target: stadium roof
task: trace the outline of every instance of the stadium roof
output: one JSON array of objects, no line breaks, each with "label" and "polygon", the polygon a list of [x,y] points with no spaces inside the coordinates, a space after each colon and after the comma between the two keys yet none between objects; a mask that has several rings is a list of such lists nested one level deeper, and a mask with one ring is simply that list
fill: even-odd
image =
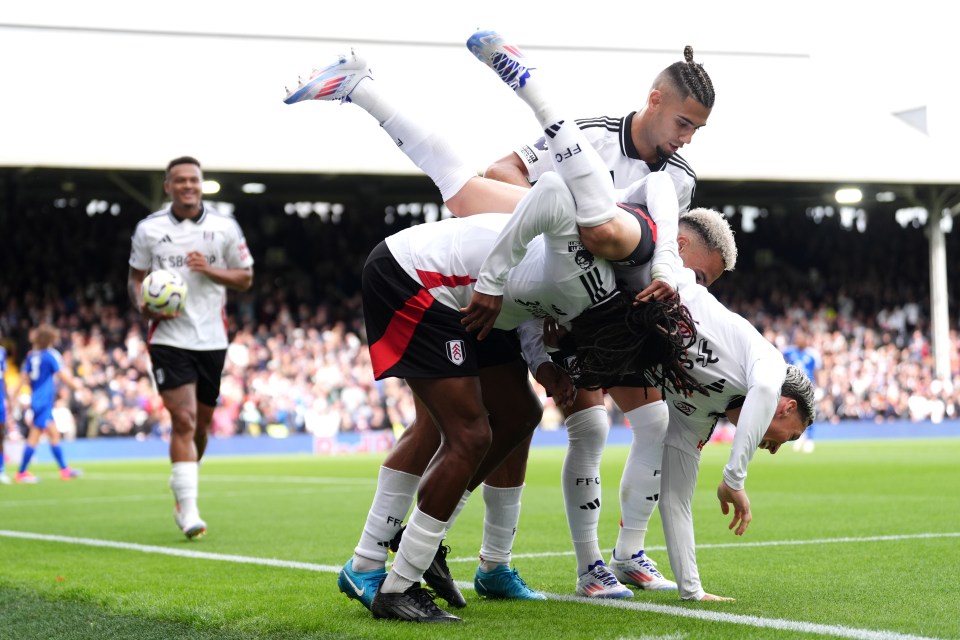
[{"label": "stadium roof", "polygon": [[654,73],[679,58],[684,44],[692,44],[717,86],[717,103],[709,124],[682,153],[705,181],[960,184],[960,127],[945,110],[960,103],[960,89],[948,79],[960,60],[957,48],[949,48],[949,24],[927,0],[895,4],[830,3],[817,0],[800,5],[754,2],[662,4],[613,2],[596,12],[570,12],[512,5],[509,17],[498,7],[461,7],[455,12],[439,1],[389,3],[379,0],[305,5],[292,0],[262,3],[173,1],[148,14],[129,2],[33,2],[6,6],[0,22],[0,57],[15,63],[0,66],[0,166],[21,169],[48,167],[158,171],[172,157],[189,154],[200,158],[207,170],[272,174],[413,174],[417,172],[364,112],[349,106],[322,104],[283,105],[284,86],[353,45],[369,59],[380,84],[452,139],[478,169],[539,134],[530,112],[467,53],[462,41],[479,25],[499,27],[544,66],[572,116],[619,115],[641,106]]}]

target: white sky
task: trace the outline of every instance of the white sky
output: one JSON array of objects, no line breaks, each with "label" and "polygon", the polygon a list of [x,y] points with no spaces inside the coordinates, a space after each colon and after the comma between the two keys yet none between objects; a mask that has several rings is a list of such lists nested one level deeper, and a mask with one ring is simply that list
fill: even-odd
[{"label": "white sky", "polygon": [[[175,0],[160,3],[36,1],[2,4],[0,28],[0,165],[158,168],[178,154],[197,155],[208,170],[410,173],[415,170],[368,116],[353,106],[321,103],[283,105],[284,88],[313,67],[326,65],[353,43],[369,60],[379,84],[420,117],[428,118],[479,168],[540,134],[529,110],[468,53],[462,42],[477,28],[497,28],[539,61],[571,116],[621,115],[641,106],[652,77],[691,43],[715,82],[718,98],[710,123],[684,152],[702,178],[889,179],[900,181],[960,182],[960,130],[953,115],[960,104],[960,58],[953,34],[960,10],[932,0],[857,2],[815,0],[799,3],[739,1],[629,2],[583,3],[573,13],[566,3],[476,3],[361,0],[345,3],[274,0],[266,2]],[[172,32],[269,35],[276,39],[194,37],[15,28],[12,24]],[[892,112],[928,105],[929,137],[890,117]],[[565,51],[565,47],[608,49],[589,53]],[[426,47],[390,43],[433,43]]]}]

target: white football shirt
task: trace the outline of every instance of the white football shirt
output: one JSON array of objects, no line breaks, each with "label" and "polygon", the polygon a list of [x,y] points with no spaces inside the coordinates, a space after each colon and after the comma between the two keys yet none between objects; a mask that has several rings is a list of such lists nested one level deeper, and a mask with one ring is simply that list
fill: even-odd
[{"label": "white football shirt", "polygon": [[226,287],[186,267],[186,254],[195,250],[204,254],[209,264],[221,268],[245,268],[254,265],[243,234],[235,218],[218,213],[210,204],[204,204],[202,214],[194,220],[177,220],[169,207],[151,214],[139,222],[133,234],[129,263],[132,268],[148,272],[159,269],[166,269],[178,272],[185,279],[188,293],[184,310],[178,318],[151,323],[149,343],[199,351],[225,349],[228,345],[225,313]]},{"label": "white football shirt", "polygon": [[[681,155],[675,153],[669,158],[652,165],[642,160],[630,135],[631,123],[638,112],[632,112],[622,118],[602,117],[575,120],[610,172],[617,192],[616,200],[620,202],[645,202],[632,195],[633,184],[654,172],[663,171],[669,174],[675,183],[680,213],[689,210],[693,199],[697,180],[695,172]],[[553,164],[545,139],[541,138],[532,144],[519,147],[515,151],[527,168],[529,181],[535,182],[546,173],[553,170]]]},{"label": "white football shirt", "polygon": [[499,329],[513,329],[526,320],[551,316],[566,326],[584,310],[608,298],[615,290],[613,270],[608,262],[594,258],[583,246],[577,231],[574,202],[568,188],[556,174],[541,180],[525,196],[513,214],[481,214],[415,226],[388,237],[385,244],[407,273],[432,293],[437,300],[449,307],[458,310],[468,305],[474,290],[491,295],[503,295],[503,306],[494,326]]}]

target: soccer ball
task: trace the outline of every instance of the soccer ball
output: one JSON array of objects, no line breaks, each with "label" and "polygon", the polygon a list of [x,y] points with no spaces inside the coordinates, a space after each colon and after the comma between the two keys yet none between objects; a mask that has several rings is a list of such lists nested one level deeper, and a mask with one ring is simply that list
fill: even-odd
[{"label": "soccer ball", "polygon": [[185,282],[180,274],[174,271],[160,269],[152,272],[144,278],[141,291],[142,299],[147,309],[153,312],[165,315],[172,315],[181,312],[186,304],[187,287]]}]

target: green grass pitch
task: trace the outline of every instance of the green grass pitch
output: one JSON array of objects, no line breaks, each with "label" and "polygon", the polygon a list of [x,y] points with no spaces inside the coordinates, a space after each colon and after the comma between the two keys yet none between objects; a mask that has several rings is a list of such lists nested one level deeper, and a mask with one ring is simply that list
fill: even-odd
[{"label": "green grass pitch", "polygon": [[[642,593],[616,604],[572,600],[576,575],[558,484],[563,449],[543,448],[532,451],[514,562],[529,585],[552,596],[547,602],[483,601],[469,588],[463,624],[430,626],[374,620],[365,609],[336,590],[336,571],[353,551],[368,509],[381,456],[210,457],[202,464],[200,507],[211,529],[203,540],[188,543],[174,526],[166,460],[87,463],[83,479],[62,483],[51,466],[37,466],[41,484],[0,486],[0,639],[15,640],[41,638],[233,639],[262,638],[304,639],[527,638],[575,639],[784,638],[847,637],[865,640],[960,637],[960,439],[818,442],[814,454],[795,453],[789,446],[775,456],[758,451],[747,484],[755,519],[744,538],[732,535],[714,497],[728,445],[706,447],[695,504],[699,565],[706,590],[738,599],[728,603],[682,603],[673,592]],[[472,584],[482,526],[482,503],[475,495],[447,539],[453,573],[464,584]],[[627,448],[609,447],[604,457],[600,543],[607,552],[616,540],[618,483]],[[647,536],[648,552],[670,576],[658,518]]]}]

